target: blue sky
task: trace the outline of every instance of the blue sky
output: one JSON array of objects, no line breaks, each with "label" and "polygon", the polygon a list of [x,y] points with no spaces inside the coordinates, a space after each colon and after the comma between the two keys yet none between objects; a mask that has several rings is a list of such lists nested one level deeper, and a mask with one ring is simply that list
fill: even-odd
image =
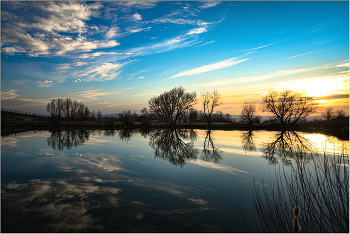
[{"label": "blue sky", "polygon": [[[143,107],[147,107],[149,99],[177,86],[183,86],[186,90],[200,92],[218,89],[222,96],[223,105],[217,108],[225,113],[239,114],[245,101],[260,103],[262,97],[271,89],[282,90],[287,88],[307,92],[310,96],[314,96],[321,106],[334,106],[348,111],[349,105],[349,1],[329,2],[263,2],[214,1],[208,2],[191,1],[169,2],[77,2],[43,2],[1,2],[1,85],[2,107],[34,112],[45,113],[46,104],[52,99],[60,97],[81,101],[92,110],[101,110],[103,114],[114,113],[127,109],[139,112]],[[202,109],[198,103],[197,108]]]}]

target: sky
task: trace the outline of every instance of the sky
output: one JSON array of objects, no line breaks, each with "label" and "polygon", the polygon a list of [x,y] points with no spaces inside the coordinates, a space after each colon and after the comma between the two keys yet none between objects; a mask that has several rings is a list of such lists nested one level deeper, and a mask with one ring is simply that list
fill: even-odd
[{"label": "sky", "polygon": [[[188,92],[196,91],[198,98],[201,92],[219,90],[223,104],[215,110],[239,116],[244,102],[261,103],[262,97],[272,89],[279,91],[289,89],[307,93],[320,105],[317,115],[325,108],[331,106],[349,112],[349,1],[290,1],[286,2],[266,1],[251,2],[223,1],[202,2],[198,1],[155,1],[147,2],[115,1],[99,2],[61,1],[57,2],[49,1],[25,2],[1,1],[1,107],[45,114],[47,103],[56,98],[70,98],[84,103],[91,110],[100,111],[104,114],[119,113],[124,110],[140,111],[143,107],[148,107],[148,100],[181,85]],[[202,110],[199,102],[195,108]],[[259,110],[258,114],[267,115]]]}]

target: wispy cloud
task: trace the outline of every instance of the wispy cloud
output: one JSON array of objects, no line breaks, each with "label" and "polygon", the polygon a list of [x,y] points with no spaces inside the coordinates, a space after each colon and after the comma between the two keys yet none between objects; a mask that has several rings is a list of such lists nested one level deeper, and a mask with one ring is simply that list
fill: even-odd
[{"label": "wispy cloud", "polygon": [[114,63],[116,64],[110,63],[104,63],[104,64],[93,67],[83,71],[78,71],[71,74],[76,77],[80,77],[82,80],[90,82],[91,81],[101,81],[112,80],[119,76],[120,71],[119,70],[126,64],[122,64]]},{"label": "wispy cloud", "polygon": [[231,58],[220,62],[214,63],[197,68],[189,70],[184,71],[177,74],[171,77],[171,78],[175,78],[183,76],[187,76],[199,74],[207,72],[224,68],[232,66],[238,64],[247,60],[249,59],[247,59],[235,60],[238,58]]},{"label": "wispy cloud", "polygon": [[80,66],[86,65],[89,63],[85,62],[81,62],[80,61],[70,64],[68,63],[60,64],[61,66],[55,69],[67,69],[73,66],[75,67]]},{"label": "wispy cloud", "polygon": [[113,38],[117,36],[118,34],[119,28],[117,27],[113,27],[111,28],[106,32],[105,37],[108,38]]},{"label": "wispy cloud", "polygon": [[239,52],[255,52],[253,51],[258,50],[269,46],[274,44],[276,43],[271,43],[269,44],[268,44],[261,46],[249,49],[242,50],[236,51],[232,51],[224,54],[229,54]]},{"label": "wispy cloud", "polygon": [[204,46],[215,42],[216,41],[209,41],[211,42],[207,42],[197,46],[198,47]]},{"label": "wispy cloud", "polygon": [[86,99],[96,99],[96,97],[110,95],[120,93],[122,92],[118,92],[114,91],[109,92],[98,90],[86,90],[84,91],[80,91],[68,94],[72,97],[76,97]]},{"label": "wispy cloud", "polygon": [[319,50],[313,51],[301,54],[287,58],[285,59],[291,59],[302,56],[314,53],[319,52],[326,50],[332,49],[336,47],[332,47],[330,48]]},{"label": "wispy cloud", "polygon": [[202,2],[202,5],[199,6],[199,8],[204,9],[214,7],[222,3],[219,1],[208,1],[206,2]]},{"label": "wispy cloud", "polygon": [[146,77],[144,76],[140,77],[137,79],[144,79]]},{"label": "wispy cloud", "polygon": [[52,87],[53,85],[53,81],[49,80],[44,80],[46,81],[39,81],[34,83],[38,83],[39,85],[39,87]]},{"label": "wispy cloud", "polygon": [[203,27],[199,27],[201,28],[197,28],[192,30],[185,34],[188,34],[186,35],[199,34],[205,32],[207,32],[207,29]]},{"label": "wispy cloud", "polygon": [[78,57],[84,59],[90,58],[94,58],[102,55],[121,55],[124,53],[108,52],[95,52],[93,53],[88,53],[90,54],[86,53],[81,55]]},{"label": "wispy cloud", "polygon": [[1,100],[5,100],[16,99],[14,98],[21,96],[16,93],[18,91],[16,90],[8,90],[6,91],[2,91],[1,94]]},{"label": "wispy cloud", "polygon": [[339,65],[347,65],[344,63],[340,63],[342,64],[328,64],[320,66],[313,67],[307,68],[295,69],[281,70],[269,73],[269,74],[257,76],[251,76],[234,78],[230,79],[220,80],[215,81],[206,83],[193,85],[194,86],[208,87],[219,86],[229,85],[243,83],[255,82],[257,81],[275,78],[290,75],[306,72],[324,69],[330,69],[339,67]]}]

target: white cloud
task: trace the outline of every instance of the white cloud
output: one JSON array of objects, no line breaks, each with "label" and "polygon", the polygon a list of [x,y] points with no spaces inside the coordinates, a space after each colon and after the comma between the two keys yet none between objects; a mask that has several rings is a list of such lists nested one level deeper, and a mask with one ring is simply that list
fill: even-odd
[{"label": "white cloud", "polygon": [[232,58],[223,61],[207,65],[197,68],[189,70],[184,71],[177,74],[171,77],[171,78],[175,78],[183,76],[187,76],[199,74],[211,71],[228,67],[238,64],[247,60],[249,59],[236,60],[236,58]]},{"label": "white cloud", "polygon": [[192,34],[199,34],[205,32],[207,32],[207,29],[203,27],[199,27],[201,28],[197,28],[192,30],[185,34],[191,35]]},{"label": "white cloud", "polygon": [[73,66],[81,66],[89,64],[86,62],[81,62],[79,61],[71,64],[68,63],[62,64],[61,65],[61,66],[55,69],[67,69]]},{"label": "white cloud", "polygon": [[118,35],[117,31],[118,33],[119,29],[118,27],[114,27],[110,28],[107,32],[105,36],[107,38],[112,38],[117,36]]},{"label": "white cloud", "polygon": [[116,46],[121,44],[113,40],[111,41],[95,40],[89,41],[82,34],[87,32],[91,27],[84,23],[90,19],[101,6],[100,4],[88,4],[72,1],[74,2],[18,2],[12,6],[18,11],[19,17],[13,13],[6,15],[12,19],[7,21],[2,24],[2,34],[3,52],[13,55],[15,53],[27,53],[31,56],[52,55],[57,55],[61,56],[68,52],[82,52],[100,48],[107,48]]},{"label": "white cloud", "polygon": [[14,99],[19,96],[21,96],[15,93],[18,91],[14,90],[9,90],[7,91],[2,91],[1,94],[1,100],[7,100]]},{"label": "white cloud", "polygon": [[86,54],[88,53],[80,55],[79,58],[80,58],[84,59],[97,57],[103,55],[120,55],[123,53],[109,52],[93,52],[95,53]]},{"label": "white cloud", "polygon": [[144,79],[146,77],[144,76],[140,77],[137,79]]},{"label": "white cloud", "polygon": [[[193,86],[196,86],[208,87],[219,86],[225,86],[235,84],[253,82],[280,77],[285,76],[301,73],[325,69],[330,69],[347,67],[349,66],[343,66],[347,64],[342,62],[338,64],[337,63],[333,64],[328,64],[320,66],[313,67],[307,68],[294,69],[282,70],[275,71],[265,75],[255,76],[242,77],[215,81],[202,84],[197,84]],[[349,65],[348,62],[347,65]]]},{"label": "white cloud", "polygon": [[133,15],[133,17],[134,19],[139,21],[142,20],[142,16],[140,14],[136,13]]},{"label": "white cloud", "polygon": [[217,5],[221,4],[221,2],[219,1],[206,1],[208,2],[203,2],[203,4],[198,7],[202,9],[214,7]]},{"label": "white cloud", "polygon": [[115,63],[117,64],[109,63],[104,63],[104,64],[88,69],[84,71],[80,71],[72,73],[73,76],[84,78],[83,80],[88,82],[93,81],[103,81],[112,80],[116,78],[119,75],[120,71],[119,71],[121,67],[125,64],[121,64]]},{"label": "white cloud", "polygon": [[53,83],[53,81],[52,81],[47,80],[43,81],[34,82],[39,84],[39,87],[52,87]]},{"label": "white cloud", "polygon": [[92,99],[100,96],[113,95],[111,94],[121,93],[119,92],[109,92],[98,90],[88,90],[84,91],[80,91],[68,94],[72,97],[82,98],[85,99]]}]

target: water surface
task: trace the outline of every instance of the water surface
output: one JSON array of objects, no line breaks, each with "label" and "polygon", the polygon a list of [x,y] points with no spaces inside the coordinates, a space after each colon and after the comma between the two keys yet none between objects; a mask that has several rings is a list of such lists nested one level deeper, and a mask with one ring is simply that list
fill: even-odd
[{"label": "water surface", "polygon": [[290,132],[244,131],[169,130],[139,130],[101,131],[79,130],[30,132],[3,137],[1,143],[1,193],[1,221],[2,232],[241,232],[258,231],[250,224],[255,215],[253,189],[262,185],[261,179],[275,181],[274,171],[282,167],[287,173],[295,160],[310,160],[310,156],[317,152],[330,152],[340,155],[344,149],[348,151],[348,141],[343,141],[336,138],[319,134],[310,134]]}]

